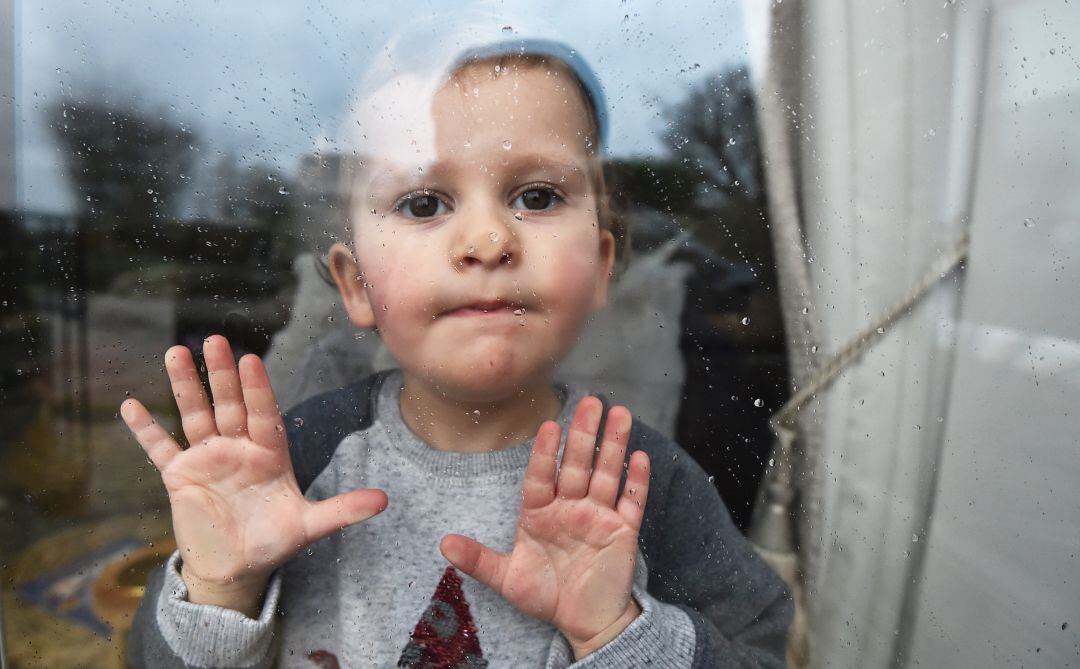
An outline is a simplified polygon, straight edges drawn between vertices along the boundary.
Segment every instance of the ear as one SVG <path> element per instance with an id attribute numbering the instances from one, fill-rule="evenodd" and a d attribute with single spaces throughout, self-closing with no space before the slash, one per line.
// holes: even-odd
<path id="1" fill-rule="evenodd" d="M 354 255 L 343 243 L 335 243 L 331 248 L 328 255 L 328 263 L 331 274 L 336 284 L 351 322 L 362 328 L 369 328 L 375 325 L 374 313 L 364 284 L 362 272 Z"/>
<path id="2" fill-rule="evenodd" d="M 615 251 L 616 243 L 613 233 L 606 229 L 600 229 L 599 257 L 602 273 L 596 284 L 592 306 L 593 310 L 599 310 L 607 305 L 608 291 L 615 260 Z"/>

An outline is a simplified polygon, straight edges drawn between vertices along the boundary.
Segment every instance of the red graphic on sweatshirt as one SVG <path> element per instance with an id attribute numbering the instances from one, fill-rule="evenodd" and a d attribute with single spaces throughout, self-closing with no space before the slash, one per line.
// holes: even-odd
<path id="1" fill-rule="evenodd" d="M 462 580 L 453 567 L 447 567 L 428 606 L 418 622 L 398 661 L 398 667 L 406 669 L 485 669 L 489 662 L 484 659 L 477 635 L 477 630 L 461 588 Z"/>
<path id="2" fill-rule="evenodd" d="M 340 669 L 339 661 L 334 654 L 326 650 L 319 649 L 306 653 L 306 657 L 320 669 Z"/>

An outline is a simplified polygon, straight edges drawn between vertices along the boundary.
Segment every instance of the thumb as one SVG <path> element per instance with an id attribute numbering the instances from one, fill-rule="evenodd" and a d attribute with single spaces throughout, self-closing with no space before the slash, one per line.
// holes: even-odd
<path id="1" fill-rule="evenodd" d="M 383 511 L 389 502 L 384 491 L 376 489 L 363 489 L 341 494 L 326 500 L 310 504 L 304 514 L 304 527 L 310 544 L 343 528 L 366 520 Z"/>
<path id="2" fill-rule="evenodd" d="M 440 544 L 440 549 L 445 558 L 456 568 L 499 593 L 501 593 L 510 555 L 498 552 L 468 537 L 457 534 L 449 534 L 444 537 Z"/>

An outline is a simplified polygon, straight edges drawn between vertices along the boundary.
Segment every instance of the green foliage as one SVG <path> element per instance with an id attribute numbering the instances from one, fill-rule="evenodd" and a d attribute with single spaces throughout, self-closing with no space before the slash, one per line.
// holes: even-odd
<path id="1" fill-rule="evenodd" d="M 696 210 L 696 193 L 701 179 L 693 171 L 672 161 L 659 158 L 632 158 L 612 159 L 608 164 L 609 177 L 614 187 L 614 200 L 620 207 L 647 207 L 664 213 L 687 212 Z"/>

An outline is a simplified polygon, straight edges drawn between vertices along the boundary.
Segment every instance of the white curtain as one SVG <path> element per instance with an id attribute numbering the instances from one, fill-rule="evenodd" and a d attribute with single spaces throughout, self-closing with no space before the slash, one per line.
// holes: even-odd
<path id="1" fill-rule="evenodd" d="M 759 93 L 775 239 L 796 386 L 806 385 L 823 360 L 878 317 L 967 231 L 972 242 L 963 271 L 947 275 L 801 413 L 797 469 L 799 550 L 809 615 L 813 667 L 1068 666 L 1080 645 L 1078 555 L 1080 392 L 1080 225 L 1080 85 L 1075 48 L 1080 42 L 1080 6 L 1060 0 L 990 0 L 923 3 L 807 0 L 772 4 L 769 57 Z"/>
<path id="2" fill-rule="evenodd" d="M 805 385 L 823 360 L 881 315 L 961 236 L 970 206 L 972 135 L 978 110 L 978 59 L 971 60 L 980 36 L 966 34 L 968 6 L 850 1 L 774 4 L 768 63 L 760 93 L 772 216 L 795 386 Z M 951 378 L 959 290 L 954 279 L 936 287 L 824 393 L 802 410 L 798 468 L 800 553 L 810 622 L 811 655 L 813 666 L 892 667 L 903 644 L 913 576 L 919 572 L 942 438 L 944 405 Z"/>

